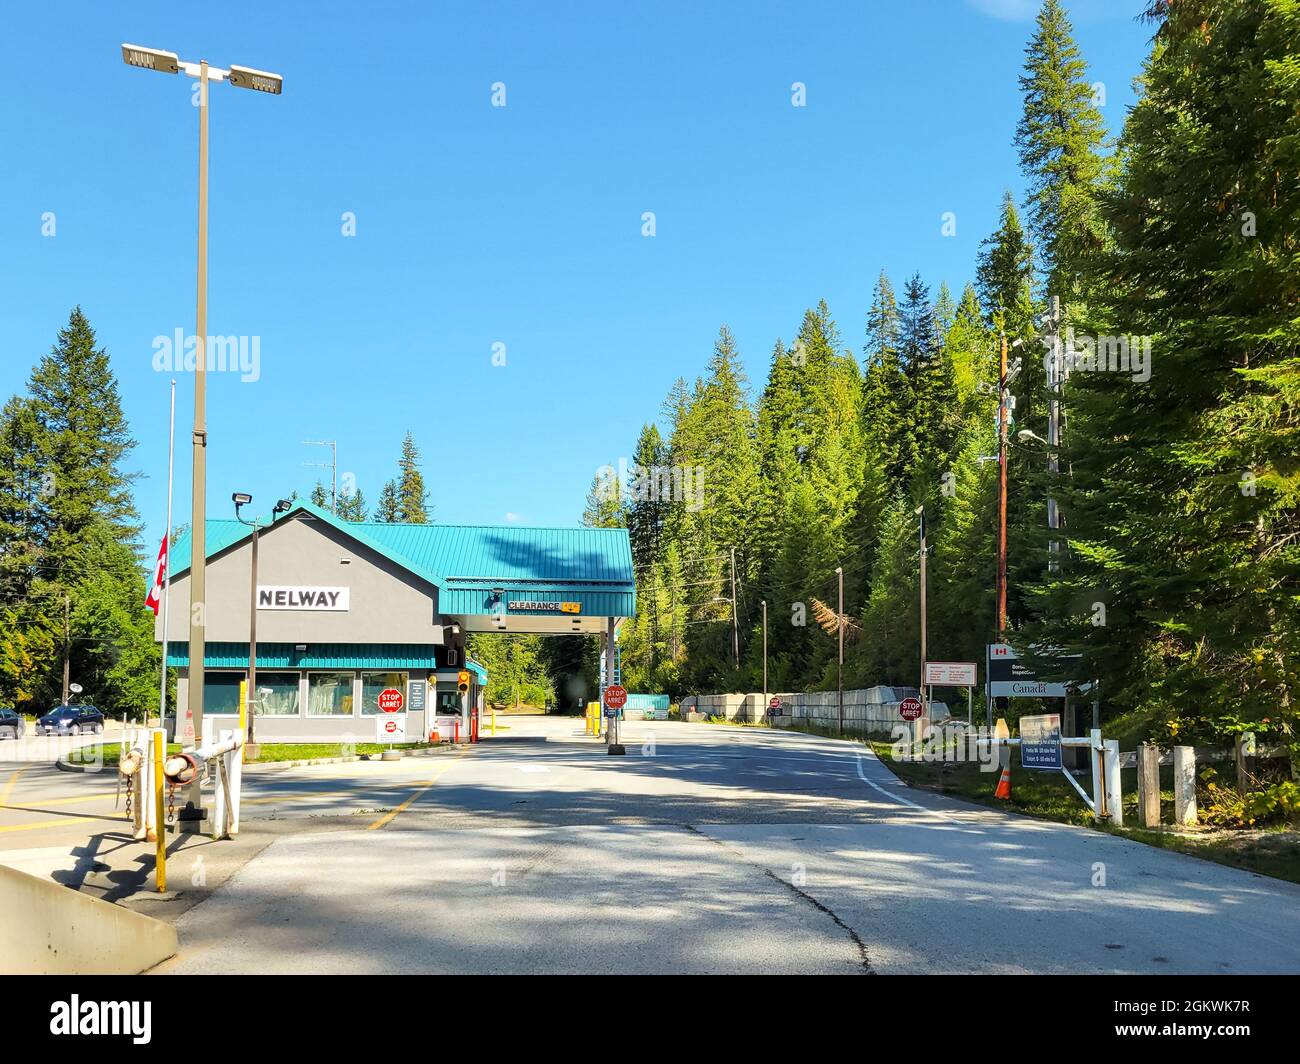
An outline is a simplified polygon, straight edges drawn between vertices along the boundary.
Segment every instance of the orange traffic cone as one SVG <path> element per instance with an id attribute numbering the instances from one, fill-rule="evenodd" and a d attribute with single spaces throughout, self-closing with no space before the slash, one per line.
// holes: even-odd
<path id="1" fill-rule="evenodd" d="M 999 781 L 995 791 L 995 798 L 1009 800 L 1012 798 L 1011 776 L 1009 764 L 1003 764 Z"/>

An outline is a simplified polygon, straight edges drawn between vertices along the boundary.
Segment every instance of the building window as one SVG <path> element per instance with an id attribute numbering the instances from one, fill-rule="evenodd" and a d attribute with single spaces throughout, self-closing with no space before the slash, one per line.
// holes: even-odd
<path id="1" fill-rule="evenodd" d="M 378 707 L 378 699 L 381 692 L 390 688 L 400 691 L 403 697 L 403 707 L 407 709 L 406 702 L 408 698 L 407 672 L 362 672 L 362 715 L 377 715 L 382 712 Z"/>
<path id="2" fill-rule="evenodd" d="M 353 688 L 354 674 L 350 672 L 314 672 L 308 674 L 308 716 L 353 716 L 354 692 Z"/>
<path id="3" fill-rule="evenodd" d="M 259 672 L 257 676 L 257 712 L 259 716 L 299 716 L 299 677 L 297 673 Z"/>
<path id="4" fill-rule="evenodd" d="M 461 698 L 457 690 L 456 682 L 438 682 L 436 694 L 436 714 L 450 716 L 461 714 Z"/>
<path id="5" fill-rule="evenodd" d="M 206 715 L 238 716 L 240 709 L 239 702 L 240 686 L 245 677 L 245 672 L 220 672 L 204 671 L 204 711 Z"/>

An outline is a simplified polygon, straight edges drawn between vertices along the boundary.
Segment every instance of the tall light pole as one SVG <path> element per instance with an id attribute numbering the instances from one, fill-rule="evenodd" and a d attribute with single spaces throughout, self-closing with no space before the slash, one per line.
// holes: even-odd
<path id="1" fill-rule="evenodd" d="M 237 521 L 252 527 L 251 546 L 251 567 L 249 653 L 249 665 L 247 683 L 248 700 L 247 709 L 248 732 L 246 738 L 247 755 L 254 758 L 258 755 L 255 740 L 255 707 L 258 692 L 256 672 L 257 668 L 257 604 L 259 543 L 260 517 L 256 517 L 250 522 L 241 516 L 241 507 L 252 502 L 252 496 L 246 493 L 232 493 Z M 290 501 L 281 499 L 273 507 L 271 522 L 281 513 L 286 512 L 292 507 Z"/>
<path id="2" fill-rule="evenodd" d="M 208 91 L 210 82 L 228 80 L 232 86 L 275 95 L 282 93 L 282 79 L 278 74 L 233 65 L 228 69 L 210 67 L 206 59 L 196 63 L 180 60 L 176 53 L 123 43 L 121 49 L 124 62 L 133 67 L 175 75 L 181 71 L 199 81 L 199 127 L 197 277 L 195 371 L 195 406 L 192 439 L 192 492 L 189 655 L 187 694 L 189 725 L 177 739 L 201 740 L 202 730 L 206 612 L 206 345 L 208 161 Z M 197 780 L 189 786 L 185 807 L 178 814 L 181 821 L 199 822 L 203 817 L 200 784 Z M 178 733 L 182 717 L 178 705 L 177 715 Z"/>

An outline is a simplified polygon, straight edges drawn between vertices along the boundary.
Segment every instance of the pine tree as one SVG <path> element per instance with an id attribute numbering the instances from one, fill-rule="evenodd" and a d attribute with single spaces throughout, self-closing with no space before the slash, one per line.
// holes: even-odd
<path id="1" fill-rule="evenodd" d="M 902 352 L 901 319 L 893 288 L 886 274 L 882 270 L 877 283 L 867 321 L 866 368 L 863 402 L 866 437 L 870 440 L 873 459 L 882 469 L 890 494 L 903 490 L 909 477 L 911 459 L 914 449 L 912 421 L 909 415 L 914 406 Z"/>
<path id="2" fill-rule="evenodd" d="M 1103 247 L 1104 231 L 1097 207 L 1106 162 L 1102 154 L 1105 134 L 1103 120 L 1093 101 L 1093 88 L 1087 79 L 1087 69 L 1074 40 L 1069 19 L 1060 0 L 1045 0 L 1037 17 L 1035 33 L 1026 50 L 1025 74 L 1019 80 L 1025 102 L 1014 140 L 1028 181 L 1027 212 L 1031 232 L 1039 253 L 1048 295 L 1060 296 L 1068 305 L 1080 296 L 1080 277 L 1085 259 Z"/>
<path id="3" fill-rule="evenodd" d="M 388 480 L 383 486 L 379 500 L 373 516 L 373 521 L 387 523 L 395 523 L 399 520 L 400 504 L 396 480 Z"/>
<path id="4" fill-rule="evenodd" d="M 398 489 L 399 506 L 398 519 L 401 523 L 414 524 L 424 524 L 431 520 L 431 512 L 428 506 L 428 495 L 422 473 L 419 468 L 420 454 L 412 435 L 408 430 L 403 440 Z"/>
<path id="5" fill-rule="evenodd" d="M 329 509 L 333 510 L 334 506 L 331 501 L 331 492 L 318 480 L 310 492 L 309 501 L 315 506 L 322 509 Z"/>
<path id="6" fill-rule="evenodd" d="M 1294 180 L 1300 129 L 1300 9 L 1276 0 L 1153 4 L 1148 15 L 1159 26 L 1138 101 L 1121 135 L 1123 169 L 1108 217 L 1116 244 L 1089 284 L 1110 331 L 1150 341 L 1149 374 L 1074 371 L 1065 389 L 1073 419 L 1065 438 L 1059 487 L 1070 545 L 1060 574 L 1037 587 L 1038 624 L 1025 638 L 1079 652 L 1082 678 L 1100 677 L 1103 697 L 1117 709 L 1137 710 L 1155 739 L 1208 740 L 1248 725 L 1293 743 L 1292 772 L 1300 773 L 1296 699 L 1300 612 L 1294 577 L 1300 566 L 1300 471 L 1296 410 L 1300 408 L 1300 328 L 1294 312 L 1300 290 L 1300 188 Z"/>

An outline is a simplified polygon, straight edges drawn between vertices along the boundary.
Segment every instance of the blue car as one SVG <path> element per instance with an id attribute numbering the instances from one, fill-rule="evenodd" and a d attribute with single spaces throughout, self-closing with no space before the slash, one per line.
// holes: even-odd
<path id="1" fill-rule="evenodd" d="M 83 704 L 81 705 L 62 705 L 37 719 L 34 731 L 36 735 L 77 735 L 83 733 L 101 734 L 104 729 L 104 714 L 94 706 Z"/>

